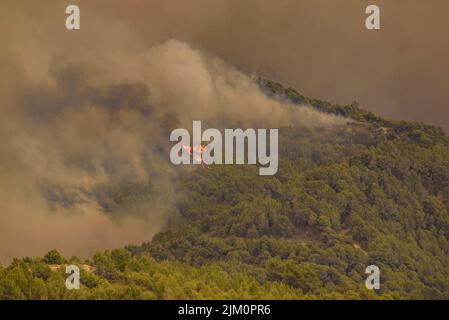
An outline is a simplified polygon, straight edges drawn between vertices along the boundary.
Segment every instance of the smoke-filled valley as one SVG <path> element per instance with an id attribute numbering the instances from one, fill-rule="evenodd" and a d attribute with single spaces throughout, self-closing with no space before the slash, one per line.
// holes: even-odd
<path id="1" fill-rule="evenodd" d="M 149 240 L 155 232 L 161 230 L 169 213 L 174 210 L 176 171 L 168 161 L 170 132 L 179 127 L 190 128 L 192 120 L 199 119 L 215 127 L 272 128 L 295 125 L 308 127 L 342 125 L 348 122 L 344 118 L 321 113 L 310 107 L 294 106 L 279 98 L 271 98 L 264 94 L 254 80 L 215 57 L 191 48 L 188 44 L 172 40 L 135 55 L 125 54 L 113 61 L 106 56 L 88 60 L 61 55 L 52 58 L 42 79 L 33 82 L 10 65 L 4 67 L 2 83 L 8 83 L 2 93 L 2 112 L 8 116 L 2 118 L 2 162 L 1 241 L 6 244 L 1 249 L 1 260 L 6 261 L 15 256 L 43 254 L 52 245 L 67 255 L 80 255 L 84 257 L 96 250 Z"/>
<path id="2" fill-rule="evenodd" d="M 433 50 L 424 31 L 439 23 L 435 18 L 418 32 L 427 44 L 417 48 L 406 22 L 404 34 L 388 32 L 368 35 L 354 27 L 350 17 L 359 16 L 359 10 L 341 1 L 284 1 L 264 7 L 260 1 L 192 1 L 94 1 L 79 0 L 82 12 L 81 29 L 72 32 L 64 29 L 64 4 L 58 1 L 10 4 L 9 10 L 0 11 L 0 196 L 0 299 L 449 299 L 449 139 L 443 129 L 419 122 L 387 119 L 364 108 L 395 116 L 443 123 L 447 76 L 442 65 L 445 49 Z M 279 128 L 279 163 L 276 175 L 260 176 L 257 165 L 220 165 L 174 166 L 170 161 L 170 133 L 177 128 L 191 130 L 193 120 L 201 120 L 204 128 Z M 80 290 L 67 290 L 65 266 L 73 264 L 81 268 Z M 381 269 L 381 289 L 369 291 L 365 285 L 367 265 Z M 360 99 L 371 104 L 327 102 L 322 98 Z M 391 13 L 385 14 L 385 30 L 392 26 Z M 417 74 L 432 78 L 432 86 L 424 82 Z M 444 4 L 424 12 L 438 11 Z"/>

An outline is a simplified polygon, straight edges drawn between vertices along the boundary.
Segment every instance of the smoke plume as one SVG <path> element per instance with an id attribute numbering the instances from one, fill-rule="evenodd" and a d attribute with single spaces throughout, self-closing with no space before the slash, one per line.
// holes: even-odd
<path id="1" fill-rule="evenodd" d="M 56 30 L 62 42 L 52 41 L 43 34 L 39 22 L 41 11 L 37 8 L 32 12 L 25 11 L 17 23 L 8 18 L 4 22 L 13 24 L 15 33 L 26 32 L 20 37 L 7 36 L 3 41 L 6 45 L 0 54 L 0 204 L 0 261 L 7 262 L 13 257 L 41 255 L 54 247 L 66 255 L 78 255 L 84 258 L 95 250 L 115 247 L 150 240 L 152 235 L 163 228 L 166 218 L 175 208 L 175 183 L 178 173 L 169 162 L 169 134 L 174 128 L 183 127 L 189 129 L 193 120 L 201 120 L 212 127 L 250 127 L 275 128 L 294 125 L 305 126 L 327 126 L 345 124 L 345 119 L 323 114 L 306 106 L 292 106 L 282 101 L 265 96 L 250 77 L 219 58 L 185 42 L 173 39 L 157 43 L 147 48 L 140 46 L 144 41 L 133 36 L 131 30 L 119 25 L 112 39 L 109 28 L 102 26 L 94 36 L 86 34 L 74 35 L 78 47 L 71 45 L 72 35 Z M 99 33 L 105 36 L 101 44 L 87 44 Z M 55 4 L 48 14 L 56 14 L 61 7 Z"/>

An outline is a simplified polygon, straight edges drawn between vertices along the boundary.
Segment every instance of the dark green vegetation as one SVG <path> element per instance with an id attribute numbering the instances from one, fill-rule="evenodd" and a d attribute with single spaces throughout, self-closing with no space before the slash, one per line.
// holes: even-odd
<path id="1" fill-rule="evenodd" d="M 268 94 L 300 104 L 307 103 L 324 112 L 346 116 L 358 121 L 345 127 L 312 129 L 286 128 L 280 131 L 280 157 L 279 172 L 273 177 L 260 177 L 255 166 L 221 166 L 199 169 L 180 180 L 181 196 L 177 210 L 170 218 L 167 230 L 158 234 L 150 243 L 98 253 L 83 265 L 75 257 L 68 261 L 52 251 L 43 258 L 16 259 L 11 265 L 0 270 L 0 298 L 34 298 L 39 299 L 82 298 L 115 299 L 234 298 L 295 299 L 302 298 L 355 299 L 449 299 L 449 141 L 441 129 L 413 122 L 385 120 L 359 108 L 356 103 L 342 106 L 303 97 L 293 89 L 286 89 L 274 82 L 259 79 L 260 84 Z M 63 264 L 70 262 L 81 266 L 81 290 L 66 290 Z M 373 263 L 381 269 L 381 290 L 375 292 L 365 289 L 365 267 Z M 134 197 L 128 188 L 122 196 L 118 190 L 113 191 L 116 201 L 104 203 L 111 211 Z"/>

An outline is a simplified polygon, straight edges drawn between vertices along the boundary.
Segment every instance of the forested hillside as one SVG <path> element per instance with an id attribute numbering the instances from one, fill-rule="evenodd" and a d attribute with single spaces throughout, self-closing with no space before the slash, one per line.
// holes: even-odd
<path id="1" fill-rule="evenodd" d="M 76 256 L 67 260 L 54 251 L 41 258 L 16 259 L 11 265 L 0 268 L 0 299 L 205 299 L 421 299 L 449 299 L 449 140 L 441 129 L 413 122 L 385 120 L 359 108 L 358 104 L 338 105 L 304 97 L 295 90 L 267 80 L 257 79 L 263 91 L 275 99 L 286 99 L 294 103 L 311 105 L 323 112 L 340 115 L 355 120 L 346 126 L 317 128 L 292 127 L 280 129 L 279 170 L 275 176 L 259 177 L 256 166 L 220 166 L 200 167 L 178 179 L 180 200 L 169 219 L 166 230 L 156 235 L 150 242 L 110 251 L 99 252 L 82 264 Z M 68 291 L 65 287 L 66 270 L 62 266 L 69 263 L 82 265 L 81 289 Z M 372 264 L 379 266 L 381 273 L 381 291 L 370 291 L 365 288 L 365 267 Z"/>

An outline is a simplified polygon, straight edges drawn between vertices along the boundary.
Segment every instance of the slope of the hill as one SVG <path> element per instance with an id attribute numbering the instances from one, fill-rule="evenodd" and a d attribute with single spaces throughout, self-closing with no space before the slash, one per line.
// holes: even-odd
<path id="1" fill-rule="evenodd" d="M 413 122 L 385 120 L 361 109 L 355 104 L 341 106 L 307 98 L 274 82 L 258 79 L 259 83 L 265 92 L 277 99 L 286 99 L 294 103 L 311 105 L 324 112 L 338 114 L 356 120 L 348 126 L 310 129 L 294 127 L 280 129 L 279 172 L 274 177 L 260 177 L 255 166 L 215 166 L 196 170 L 179 180 L 180 196 L 176 211 L 170 218 L 166 231 L 160 233 L 149 243 L 118 250 L 97 253 L 87 264 L 93 266 L 92 272 L 83 271 L 81 279 L 83 289 L 69 292 L 64 286 L 65 273 L 61 270 L 52 272 L 48 265 L 52 263 L 65 264 L 64 259 L 53 253 L 43 258 L 15 260 L 12 265 L 0 270 L 0 298 L 380 298 L 449 299 L 449 141 L 441 129 Z M 381 290 L 375 292 L 365 289 L 365 267 L 374 264 L 381 269 Z"/>

